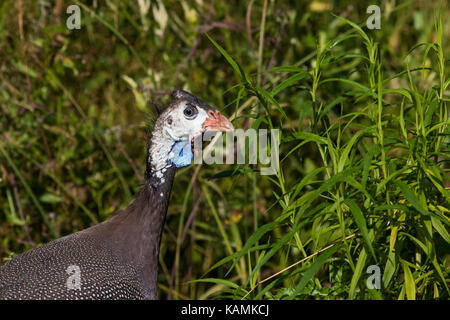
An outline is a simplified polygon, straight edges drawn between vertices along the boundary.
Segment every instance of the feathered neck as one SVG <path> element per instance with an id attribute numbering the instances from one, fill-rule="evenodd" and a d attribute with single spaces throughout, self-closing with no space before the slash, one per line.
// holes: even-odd
<path id="1" fill-rule="evenodd" d="M 181 140 L 176 140 L 167 133 L 169 132 L 162 132 L 159 130 L 155 130 L 149 140 L 148 154 L 147 159 L 147 165 L 146 180 L 152 180 L 152 183 L 161 184 L 165 183 L 166 179 L 164 176 L 165 172 L 172 166 L 181 167 L 191 164 L 193 158 L 193 154 L 189 137 L 182 138 Z"/>
<path id="2" fill-rule="evenodd" d="M 149 136 L 147 153 L 148 151 L 147 160 L 146 178 L 147 182 L 151 180 L 152 184 L 158 183 L 165 183 L 164 174 L 171 165 L 169 160 L 171 156 L 170 153 L 173 146 L 176 141 L 165 132 L 164 133 L 164 128 L 158 118 L 152 133 Z"/>
<path id="3" fill-rule="evenodd" d="M 110 219 L 101 224 L 86 230 L 85 232 L 90 233 L 99 238 L 99 242 L 107 243 L 116 256 L 125 263 L 134 267 L 138 273 L 140 280 L 144 283 L 145 295 L 148 299 L 155 299 L 157 291 L 158 257 L 162 231 L 164 226 L 173 180 L 175 175 L 176 167 L 172 165 L 164 172 L 163 177 L 166 183 L 160 183 L 156 180 L 156 176 L 150 177 L 137 195 L 135 200 L 126 208 Z"/>

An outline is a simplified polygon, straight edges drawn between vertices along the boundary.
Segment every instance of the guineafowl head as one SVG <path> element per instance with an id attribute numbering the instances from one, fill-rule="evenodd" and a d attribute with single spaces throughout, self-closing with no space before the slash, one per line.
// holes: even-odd
<path id="1" fill-rule="evenodd" d="M 190 164 L 192 160 L 192 145 L 194 140 L 208 130 L 217 131 L 228 131 L 233 130 L 233 126 L 229 120 L 218 111 L 205 102 L 188 92 L 181 90 L 176 90 L 172 92 L 173 100 L 171 104 L 161 113 L 156 122 L 150 140 L 147 174 L 161 176 L 161 172 L 173 165 L 180 167 Z"/>

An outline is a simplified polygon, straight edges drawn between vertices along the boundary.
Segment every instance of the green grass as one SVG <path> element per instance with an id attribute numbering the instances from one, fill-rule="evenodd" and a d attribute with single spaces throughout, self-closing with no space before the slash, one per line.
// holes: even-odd
<path id="1" fill-rule="evenodd" d="M 96 224 L 127 205 L 144 182 L 146 130 L 156 114 L 154 103 L 165 105 L 173 88 L 185 88 L 220 109 L 233 120 L 235 128 L 280 129 L 280 169 L 277 175 L 263 177 L 253 165 L 192 165 L 177 172 L 161 247 L 159 284 L 161 299 L 448 299 L 450 237 L 449 174 L 449 59 L 450 45 L 445 35 L 450 33 L 449 6 L 438 1 L 399 1 L 394 8 L 388 2 L 381 4 L 382 22 L 381 30 L 366 29 L 366 6 L 360 2 L 317 1 L 292 3 L 288 1 L 220 2 L 156 1 L 148 8 L 139 6 L 138 1 L 82 2 L 82 30 L 69 31 L 65 27 L 67 1 L 56 1 L 54 7 L 39 7 L 39 2 L 5 0 L 0 5 L 0 248 L 2 261 L 37 245 Z M 377 290 L 366 287 L 369 265 L 380 266 L 382 288 Z"/>

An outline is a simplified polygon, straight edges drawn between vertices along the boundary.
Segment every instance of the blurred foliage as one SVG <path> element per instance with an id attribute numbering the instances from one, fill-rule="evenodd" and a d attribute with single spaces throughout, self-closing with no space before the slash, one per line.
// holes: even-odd
<path id="1" fill-rule="evenodd" d="M 450 33 L 449 10 L 446 1 L 381 1 L 381 30 L 366 29 L 366 1 L 293 1 L 119 0 L 91 1 L 3 0 L 0 6 L 0 255 L 3 261 L 35 246 L 96 224 L 128 205 L 144 181 L 146 132 L 175 87 L 189 90 L 232 118 L 235 128 L 280 128 L 282 132 L 279 175 L 262 177 L 254 166 L 193 165 L 179 170 L 174 183 L 160 254 L 160 298 L 179 299 L 241 298 L 278 299 L 449 299 L 449 185 L 448 54 L 450 46 L 445 36 Z M 68 30 L 66 8 L 71 4 L 82 6 L 81 30 Z M 381 290 L 369 290 L 366 285 L 368 265 L 379 265 L 383 279 Z"/>

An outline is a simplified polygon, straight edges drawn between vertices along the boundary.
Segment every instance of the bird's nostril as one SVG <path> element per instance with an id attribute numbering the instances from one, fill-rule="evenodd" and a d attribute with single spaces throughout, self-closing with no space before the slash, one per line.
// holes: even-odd
<path id="1" fill-rule="evenodd" d="M 208 114 L 212 119 L 217 119 L 216 113 L 212 110 L 210 110 L 209 109 Z"/>

